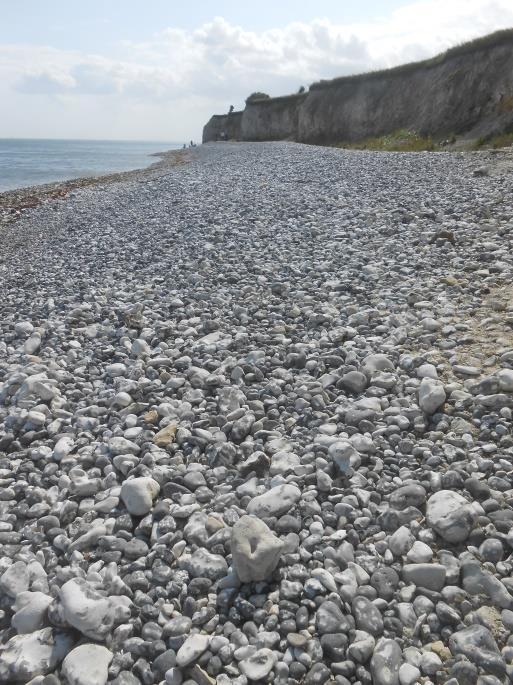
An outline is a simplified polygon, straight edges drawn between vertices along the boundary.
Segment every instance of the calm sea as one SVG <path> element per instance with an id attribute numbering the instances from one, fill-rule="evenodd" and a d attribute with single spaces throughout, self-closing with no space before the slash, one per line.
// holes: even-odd
<path id="1" fill-rule="evenodd" d="M 181 144 L 169 142 L 154 142 L 74 140 L 26 139 L 0 139 L 0 191 L 88 176 L 93 176 L 145 167 L 159 160 L 151 154 L 167 150 L 182 148 Z"/>

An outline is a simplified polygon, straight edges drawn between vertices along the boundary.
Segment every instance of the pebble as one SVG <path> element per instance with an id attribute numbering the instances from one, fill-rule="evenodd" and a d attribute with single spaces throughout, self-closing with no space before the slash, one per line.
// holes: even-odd
<path id="1" fill-rule="evenodd" d="M 27 634 L 13 636 L 5 644 L 1 653 L 0 670 L 0 683 L 7 683 L 27 682 L 38 676 L 48 674 L 56 668 L 73 646 L 74 640 L 72 636 L 62 632 L 54 631 L 50 626 Z"/>
<path id="2" fill-rule="evenodd" d="M 403 579 L 407 582 L 434 591 L 439 591 L 444 587 L 446 575 L 446 569 L 444 565 L 433 563 L 414 563 L 404 565 L 402 571 Z"/>
<path id="3" fill-rule="evenodd" d="M 30 575 L 26 564 L 22 561 L 16 561 L 6 569 L 0 578 L 0 589 L 9 596 L 16 598 L 19 594 L 28 590 L 30 583 Z"/>
<path id="4" fill-rule="evenodd" d="M 411 664 L 407 663 L 404 663 L 400 666 L 398 674 L 399 680 L 400 685 L 413 685 L 418 681 L 421 676 L 421 672 L 418 668 Z"/>
<path id="5" fill-rule="evenodd" d="M 301 495 L 301 491 L 294 485 L 283 484 L 274 487 L 264 494 L 256 496 L 247 504 L 247 513 L 262 518 L 266 518 L 283 514 L 289 512 L 299 499 Z"/>
<path id="6" fill-rule="evenodd" d="M 12 625 L 19 634 L 24 634 L 31 633 L 44 627 L 47 622 L 47 611 L 50 605 L 54 601 L 52 597 L 40 592 L 23 591 L 17 594 L 13 607 L 14 614 L 12 618 Z"/>
<path id="7" fill-rule="evenodd" d="M 210 639 L 209 635 L 197 634 L 193 634 L 188 637 L 179 649 L 176 656 L 176 662 L 178 667 L 182 668 L 192 663 L 205 652 L 208 647 Z"/>
<path id="8" fill-rule="evenodd" d="M 283 543 L 279 538 L 275 536 L 265 523 L 256 518 L 248 516 L 242 516 L 232 528 L 231 541 L 232 562 L 233 568 L 238 577 L 243 583 L 263 581 L 269 578 L 278 564 L 282 553 Z"/>
<path id="9" fill-rule="evenodd" d="M 427 521 L 432 527 L 442 538 L 448 542 L 455 543 L 461 542 L 467 539 L 474 525 L 475 520 L 477 516 L 472 506 L 463 496 L 456 492 L 449 490 L 440 490 L 432 495 L 427 502 L 426 513 Z"/>
<path id="10" fill-rule="evenodd" d="M 513 508 L 513 347 L 510 334 L 513 237 L 513 206 L 503 172 L 475 179 L 476 161 L 491 168 L 503 153 L 392 154 L 352 151 L 285 143 L 205 145 L 192 150 L 187 164 L 147 172 L 143 181 L 93 185 L 29 210 L 2 231 L 2 306 L 0 346 L 0 682 L 51 685 L 62 683 L 245 685 L 249 682 L 411 685 L 418 682 L 496 685 L 511 677 Z"/>
<path id="11" fill-rule="evenodd" d="M 401 649 L 395 641 L 385 638 L 381 638 L 377 643 L 370 662 L 370 669 L 373 684 L 378 685 L 396 685 L 399 681 L 399 671 L 402 660 L 402 654 Z"/>
<path id="12" fill-rule="evenodd" d="M 352 612 L 355 619 L 357 629 L 374 636 L 378 636 L 382 634 L 384 625 L 381 614 L 377 607 L 367 598 L 363 596 L 356 596 L 352 602 Z"/>
<path id="13" fill-rule="evenodd" d="M 407 553 L 411 548 L 415 541 L 415 537 L 407 526 L 401 526 L 389 537 L 389 546 L 392 553 L 396 556 L 401 556 Z"/>
<path id="14" fill-rule="evenodd" d="M 98 640 L 104 639 L 111 631 L 116 623 L 121 623 L 130 617 L 131 600 L 125 596 L 109 596 L 98 590 L 81 578 L 68 580 L 60 589 L 60 605 L 63 617 L 69 625 L 75 628 L 87 637 Z"/>
<path id="15" fill-rule="evenodd" d="M 82 644 L 75 648 L 67 654 L 62 664 L 62 674 L 70 685 L 106 685 L 108 678 L 108 668 L 113 658 L 113 654 L 106 648 L 100 645 L 94 644 Z"/>
<path id="16" fill-rule="evenodd" d="M 120 494 L 121 498 L 130 514 L 137 516 L 143 516 L 151 510 L 154 498 L 158 495 L 160 488 L 159 484 L 154 479 L 146 477 L 138 477 L 124 482 Z"/>
<path id="17" fill-rule="evenodd" d="M 257 681 L 265 679 L 273 669 L 276 659 L 272 650 L 265 648 L 259 650 L 254 654 L 248 658 L 241 661 L 239 665 L 241 671 L 250 681 Z"/>
<path id="18" fill-rule="evenodd" d="M 442 383 L 428 376 L 424 376 L 419 387 L 419 406 L 425 413 L 429 415 L 433 414 L 443 405 L 446 400 L 446 394 Z"/>
<path id="19" fill-rule="evenodd" d="M 342 632 L 347 624 L 347 619 L 343 614 L 339 606 L 330 600 L 326 600 L 318 607 L 316 614 L 316 626 L 317 630 L 320 635 Z"/>

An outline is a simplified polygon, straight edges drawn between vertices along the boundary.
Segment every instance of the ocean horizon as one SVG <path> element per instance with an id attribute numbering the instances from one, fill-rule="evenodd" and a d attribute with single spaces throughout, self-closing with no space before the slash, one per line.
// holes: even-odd
<path id="1" fill-rule="evenodd" d="M 158 160 L 154 155 L 160 152 L 182 148 L 184 144 L 173 141 L 138 141 L 114 140 L 0 138 L 0 192 L 18 189 L 31 186 L 120 172 L 147 167 Z"/>

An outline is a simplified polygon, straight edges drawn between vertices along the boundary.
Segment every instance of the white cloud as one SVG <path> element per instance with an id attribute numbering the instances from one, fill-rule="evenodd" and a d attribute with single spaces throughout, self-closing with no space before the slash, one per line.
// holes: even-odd
<path id="1" fill-rule="evenodd" d="M 423 0 L 403 6 L 384 19 L 366 23 L 337 25 L 324 18 L 307 24 L 294 22 L 283 28 L 260 32 L 248 31 L 219 18 L 192 31 L 170 28 L 165 29 L 148 42 L 123 44 L 124 59 L 59 50 L 44 46 L 0 46 L 0 96 L 9 103 L 6 128 L 0 135 L 31 135 L 31 131 L 20 132 L 19 125 L 26 126 L 27 116 L 16 116 L 16 108 L 37 107 L 41 125 L 58 126 L 61 135 L 108 136 L 122 130 L 124 136 L 151 138 L 182 138 L 199 137 L 200 128 L 213 111 L 225 111 L 230 104 L 242 106 L 244 97 L 254 90 L 262 90 L 273 95 L 288 93 L 315 80 L 398 64 L 432 55 L 458 43 L 513 24 L 513 4 L 508 0 Z"/>

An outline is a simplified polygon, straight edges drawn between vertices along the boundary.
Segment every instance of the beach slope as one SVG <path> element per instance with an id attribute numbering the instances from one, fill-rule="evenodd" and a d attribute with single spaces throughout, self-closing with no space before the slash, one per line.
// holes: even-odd
<path id="1" fill-rule="evenodd" d="M 373 153 L 286 143 L 220 144 L 197 147 L 182 163 L 84 184 L 25 209 L 2 227 L 0 329 L 0 583 L 0 683 L 26 682 L 50 672 L 74 682 L 114 683 L 341 683 L 414 683 L 423 679 L 500 682 L 510 670 L 513 599 L 511 573 L 513 502 L 512 166 L 510 153 Z"/>

